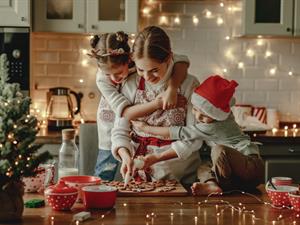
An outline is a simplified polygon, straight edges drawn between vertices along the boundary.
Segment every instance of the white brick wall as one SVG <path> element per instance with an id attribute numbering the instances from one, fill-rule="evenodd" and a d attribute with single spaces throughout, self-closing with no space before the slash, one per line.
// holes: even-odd
<path id="1" fill-rule="evenodd" d="M 300 41 L 296 39 L 264 39 L 261 45 L 257 45 L 257 39 L 233 38 L 225 41 L 226 36 L 238 36 L 241 29 L 241 12 L 237 11 L 233 13 L 228 12 L 228 6 L 241 7 L 241 2 L 225 2 L 225 7 L 221 8 L 216 0 L 211 3 L 184 1 L 174 3 L 157 0 L 159 6 L 152 11 L 153 15 L 149 18 L 140 17 L 140 24 L 147 25 L 159 25 L 159 16 L 164 15 L 169 18 L 170 25 L 163 27 L 170 36 L 174 52 L 188 55 L 191 62 L 190 71 L 201 81 L 211 74 L 222 73 L 228 78 L 237 80 L 240 84 L 235 95 L 238 103 L 278 108 L 284 119 L 288 119 L 291 114 L 295 120 L 300 116 L 300 64 Z M 51 87 L 60 86 L 66 86 L 78 91 L 82 91 L 84 95 L 82 106 L 87 119 L 95 119 L 96 111 L 98 105 L 99 93 L 95 84 L 95 76 L 96 66 L 88 60 L 88 66 L 82 66 L 81 61 L 89 59 L 82 54 L 82 49 L 89 49 L 89 35 L 71 35 L 52 33 L 37 33 L 32 35 L 32 65 L 31 94 L 35 106 L 39 107 L 42 112 L 45 108 L 46 98 L 46 90 Z M 205 10 L 211 10 L 213 18 L 207 19 L 204 15 Z M 193 25 L 192 18 L 195 14 L 199 19 L 199 25 Z M 224 23 L 219 26 L 216 22 L 217 17 L 223 17 Z M 181 24 L 175 24 L 173 20 L 177 15 L 181 18 Z M 252 57 L 247 56 L 247 51 L 250 47 L 255 53 Z M 91 91 L 97 96 L 93 100 L 87 96 Z M 267 50 L 271 52 L 271 56 L 266 58 L 264 54 Z M 244 62 L 244 68 L 238 68 L 238 62 Z M 272 67 L 276 68 L 275 75 L 269 72 Z M 287 74 L 291 70 L 294 74 L 293 78 Z M 83 79 L 85 83 L 80 83 L 78 79 Z M 222 72 L 225 67 L 228 73 Z"/>
<path id="2" fill-rule="evenodd" d="M 207 3 L 200 2 L 172 3 L 163 1 L 159 3 L 162 11 L 154 14 L 150 24 L 145 21 L 144 25 L 159 25 L 159 16 L 165 14 L 171 19 L 178 15 L 182 22 L 178 25 L 170 24 L 169 26 L 165 25 L 163 27 L 168 33 L 172 41 L 174 52 L 180 53 L 188 55 L 191 62 L 190 71 L 193 74 L 201 81 L 206 78 L 209 74 L 218 73 L 222 73 L 230 79 L 236 79 L 240 84 L 237 90 L 236 96 L 238 103 L 260 105 L 258 106 L 275 107 L 280 111 L 284 120 L 289 118 L 296 119 L 300 114 L 300 75 L 300 41 L 296 39 L 262 39 L 262 45 L 257 44 L 257 39 L 252 39 L 234 38 L 230 40 L 225 40 L 226 35 L 239 35 L 241 28 L 241 11 L 237 11 L 233 13 L 228 12 L 228 6 L 233 6 L 241 9 L 241 2 L 232 3 L 226 3 L 224 8 L 220 7 L 217 2 Z M 205 18 L 204 14 L 205 10 L 211 11 L 214 18 L 210 19 Z M 199 25 L 193 25 L 192 18 L 195 14 L 199 19 Z M 223 18 L 224 22 L 221 26 L 217 25 L 216 20 L 218 16 Z M 253 57 L 247 56 L 247 51 L 250 47 L 254 52 Z M 244 68 L 240 69 L 237 66 L 238 62 L 244 62 Z M 276 74 L 270 74 L 270 68 L 276 68 Z M 266 50 L 273 54 L 269 57 L 265 57 Z M 287 74 L 291 70 L 294 74 L 293 78 Z M 227 73 L 222 72 L 224 68 L 227 68 Z"/>

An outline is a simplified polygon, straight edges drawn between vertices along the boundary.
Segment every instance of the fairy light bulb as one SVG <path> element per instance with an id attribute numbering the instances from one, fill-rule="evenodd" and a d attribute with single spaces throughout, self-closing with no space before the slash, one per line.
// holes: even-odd
<path id="1" fill-rule="evenodd" d="M 148 213 L 146 216 L 147 219 L 151 217 L 150 216 Z"/>
<path id="2" fill-rule="evenodd" d="M 212 12 L 208 10 L 205 10 L 205 17 L 207 18 L 211 18 L 212 16 Z"/>
<path id="3" fill-rule="evenodd" d="M 85 56 L 88 52 L 88 50 L 86 49 L 82 49 L 82 52 Z"/>
<path id="4" fill-rule="evenodd" d="M 16 167 L 19 163 L 17 160 L 15 163 Z"/>
<path id="5" fill-rule="evenodd" d="M 25 123 L 29 122 L 28 121 L 28 119 L 25 119 Z"/>
<path id="6" fill-rule="evenodd" d="M 81 65 L 84 66 L 84 67 L 88 65 L 88 61 L 85 59 L 81 61 Z"/>
<path id="7" fill-rule="evenodd" d="M 198 25 L 199 21 L 198 17 L 197 16 L 193 16 L 193 21 L 194 25 Z"/>
<path id="8" fill-rule="evenodd" d="M 144 7 L 142 11 L 145 16 L 149 16 L 150 14 L 150 7 L 145 7 L 145 9 Z"/>
<path id="9" fill-rule="evenodd" d="M 168 23 L 168 18 L 165 16 L 161 16 L 159 19 L 159 24 L 162 25 L 167 25 Z"/>
<path id="10" fill-rule="evenodd" d="M 220 17 L 218 17 L 217 20 L 217 25 L 222 25 L 224 22 L 224 20 Z"/>
<path id="11" fill-rule="evenodd" d="M 293 72 L 291 71 L 289 71 L 288 74 L 289 76 L 293 76 Z"/>
<path id="12" fill-rule="evenodd" d="M 103 213 L 101 216 L 102 220 L 105 216 Z"/>
<path id="13" fill-rule="evenodd" d="M 27 157 L 27 161 L 31 160 L 30 159 L 30 157 Z"/>
<path id="14" fill-rule="evenodd" d="M 253 57 L 255 53 L 254 52 L 252 49 L 248 49 L 246 54 L 248 55 L 246 56 Z"/>
<path id="15" fill-rule="evenodd" d="M 264 44 L 263 40 L 259 39 L 258 41 L 257 39 L 257 44 L 258 46 L 262 46 Z"/>
<path id="16" fill-rule="evenodd" d="M 224 7 L 224 3 L 222 2 L 221 1 L 219 5 L 221 6 L 219 7 Z"/>
<path id="17" fill-rule="evenodd" d="M 177 17 L 179 16 L 175 17 L 174 22 L 176 24 L 180 24 L 180 22 L 181 22 L 179 17 Z"/>
<path id="18" fill-rule="evenodd" d="M 17 127 L 17 125 L 13 125 L 13 128 L 16 129 Z"/>
<path id="19" fill-rule="evenodd" d="M 265 54 L 266 59 L 267 58 L 271 56 L 272 54 L 272 52 L 270 51 L 266 51 Z"/>
<path id="20" fill-rule="evenodd" d="M 225 39 L 226 40 L 230 40 L 230 36 L 226 36 Z"/>
<path id="21" fill-rule="evenodd" d="M 276 68 L 274 67 L 269 70 L 270 75 L 275 75 L 276 73 Z"/>
<path id="22" fill-rule="evenodd" d="M 4 145 L 0 144 L 0 148 L 4 147 L 2 146 Z"/>
<path id="23" fill-rule="evenodd" d="M 170 213 L 170 216 L 174 216 L 174 213 Z"/>
<path id="24" fill-rule="evenodd" d="M 241 69 L 245 68 L 244 67 L 244 63 L 243 62 L 239 62 L 238 64 L 238 68 Z"/>
<path id="25" fill-rule="evenodd" d="M 223 68 L 223 72 L 226 73 L 229 71 L 225 68 Z"/>
<path id="26" fill-rule="evenodd" d="M 83 79 L 79 79 L 79 82 L 82 83 L 85 81 Z"/>
<path id="27" fill-rule="evenodd" d="M 79 225 L 79 221 L 77 219 L 76 221 L 76 225 Z"/>
<path id="28" fill-rule="evenodd" d="M 8 106 L 8 103 L 6 102 L 3 104 L 6 106 Z"/>

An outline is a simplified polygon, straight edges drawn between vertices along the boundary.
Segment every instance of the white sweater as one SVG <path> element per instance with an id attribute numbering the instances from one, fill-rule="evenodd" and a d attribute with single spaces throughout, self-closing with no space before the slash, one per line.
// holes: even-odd
<path id="1" fill-rule="evenodd" d="M 171 148 L 175 150 L 178 156 L 178 158 L 160 162 L 152 166 L 155 172 L 153 179 L 175 179 L 180 180 L 185 183 L 193 182 L 200 162 L 199 152 L 198 151 L 203 143 L 203 139 L 195 139 L 197 140 L 185 141 L 175 141 L 170 145 L 161 147 L 153 146 L 148 146 L 149 149 L 154 152 L 161 152 Z M 126 147 L 131 153 L 133 155 L 137 146 L 131 140 L 129 133 L 131 131 L 129 122 L 124 118 L 116 117 L 115 125 L 112 131 L 112 153 L 116 159 L 120 160 L 117 151 L 120 147 Z M 195 123 L 194 117 L 192 114 L 192 105 L 190 99 L 194 87 L 198 85 L 198 80 L 189 74 L 181 86 L 180 93 L 185 96 L 188 102 L 187 109 L 187 114 L 185 124 L 187 125 L 191 125 Z M 130 102 L 134 102 L 136 91 L 138 87 L 139 76 L 135 74 L 127 79 L 122 88 L 122 92 Z M 168 80 L 167 80 L 159 85 L 152 85 L 146 82 L 145 85 L 145 90 L 153 90 L 157 91 L 157 95 L 162 90 L 161 85 L 165 85 Z M 168 71 L 169 73 L 173 70 L 169 67 Z"/>

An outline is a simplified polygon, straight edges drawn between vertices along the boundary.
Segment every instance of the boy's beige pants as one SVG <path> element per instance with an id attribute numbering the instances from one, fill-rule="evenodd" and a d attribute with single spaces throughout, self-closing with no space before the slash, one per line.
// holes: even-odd
<path id="1" fill-rule="evenodd" d="M 223 191 L 234 190 L 234 189 L 243 190 L 251 190 L 255 188 L 258 184 L 264 183 L 264 163 L 259 155 L 244 155 L 238 151 L 234 149 L 222 145 L 218 145 L 212 148 L 211 153 L 212 165 L 204 165 L 198 169 L 198 177 L 202 183 L 212 180 L 216 181 Z"/>

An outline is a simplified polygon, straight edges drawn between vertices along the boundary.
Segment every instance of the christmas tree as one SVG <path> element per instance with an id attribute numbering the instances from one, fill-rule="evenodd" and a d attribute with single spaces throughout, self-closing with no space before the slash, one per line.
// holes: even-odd
<path id="1" fill-rule="evenodd" d="M 39 130 L 38 123 L 36 117 L 29 115 L 31 101 L 30 97 L 25 97 L 20 91 L 19 83 L 8 83 L 9 77 L 8 78 L 9 64 L 6 54 L 2 54 L 0 57 L 0 190 L 5 188 L 10 184 L 14 182 L 19 183 L 23 177 L 34 176 L 36 173 L 36 169 L 40 163 L 46 162 L 51 156 L 48 151 L 41 154 L 37 154 L 37 150 L 42 146 L 34 143 L 36 135 Z"/>

